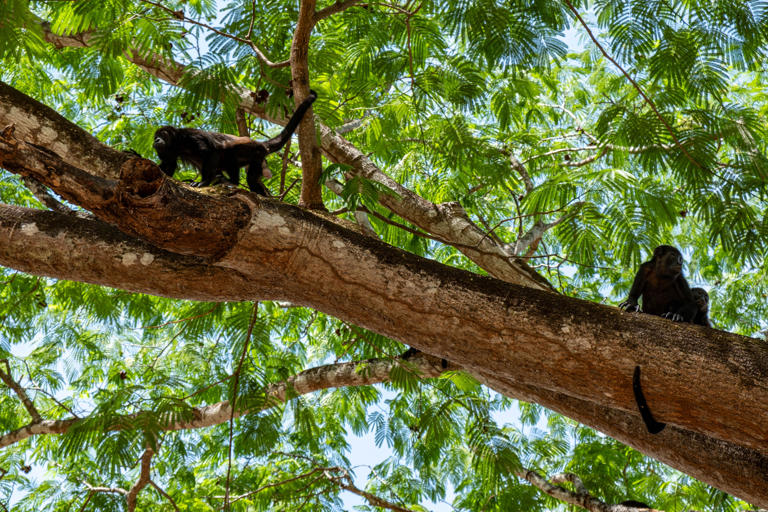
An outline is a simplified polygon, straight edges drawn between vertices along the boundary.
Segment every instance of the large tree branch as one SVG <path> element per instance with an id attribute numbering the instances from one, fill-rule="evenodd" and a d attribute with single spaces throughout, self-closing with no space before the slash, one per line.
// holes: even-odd
<path id="1" fill-rule="evenodd" d="M 469 219 L 462 207 L 457 203 L 436 204 L 424 199 L 386 175 L 365 155 L 348 141 L 321 124 L 320 131 L 325 152 L 333 161 L 351 166 L 352 173 L 383 185 L 392 190 L 395 194 L 381 194 L 378 201 L 388 209 L 422 229 L 453 244 L 470 259 L 478 264 L 491 275 L 508 282 L 545 290 L 553 290 L 549 284 L 525 264 L 517 260 L 514 254 L 498 243 Z"/>
<path id="2" fill-rule="evenodd" d="M 250 299 L 278 299 L 312 307 L 462 365 L 485 383 L 504 394 L 536 402 L 588 424 L 698 478 L 755 503 L 768 503 L 768 474 L 765 456 L 768 427 L 762 420 L 767 393 L 768 349 L 747 338 L 694 326 L 678 325 L 656 317 L 626 314 L 615 308 L 512 285 L 442 265 L 390 247 L 294 206 L 261 199 L 245 191 L 236 191 L 232 199 L 196 194 L 163 177 L 158 168 L 136 158 L 123 164 L 123 182 L 97 179 L 60 161 L 56 155 L 8 137 L 0 145 L 0 158 L 6 168 L 37 179 L 71 201 L 87 203 L 94 212 L 167 251 L 187 253 L 213 269 L 245 278 L 246 290 L 216 283 L 220 301 L 252 292 Z M 24 270 L 71 279 L 73 272 L 65 265 L 39 270 L 16 251 L 32 246 L 53 260 L 56 241 L 49 250 L 50 234 L 33 222 L 11 223 L 0 229 L 0 264 L 24 266 Z M 657 437 L 646 433 L 632 396 L 631 375 L 636 364 L 643 365 L 647 397 L 656 416 L 670 425 Z M 104 262 L 93 262 L 94 270 L 78 267 L 78 280 L 105 284 L 124 279 L 96 271 Z M 190 296 L 183 282 L 166 277 L 143 285 L 145 293 L 169 292 L 165 281 L 174 280 L 178 297 Z M 207 221 L 210 234 L 200 243 Z M 188 212 L 180 226 L 179 212 Z"/>
<path id="3" fill-rule="evenodd" d="M 463 211 L 451 203 L 439 205 L 422 198 L 393 180 L 379 169 L 368 157 L 348 141 L 325 125 L 318 123 L 323 153 L 335 162 L 349 165 L 352 173 L 384 185 L 394 191 L 394 195 L 381 195 L 380 200 L 381 204 L 396 214 L 422 229 L 454 245 L 465 255 L 494 277 L 513 283 L 536 288 L 553 290 L 551 285 L 523 262 L 519 261 L 513 253 L 490 237 L 467 217 Z M 130 51 L 125 57 L 153 76 L 172 85 L 178 85 L 184 72 L 184 65 L 158 55 L 143 57 L 136 51 Z M 250 90 L 239 88 L 240 107 L 261 119 L 281 125 L 287 124 L 287 118 L 269 115 L 262 106 L 256 103 Z M 52 33 L 48 25 L 40 20 L 46 40 L 58 46 L 84 47 L 90 45 L 90 38 L 84 35 L 64 37 Z M 17 120 L 4 117 L 0 108 L 0 127 Z M 49 146 L 20 132 L 21 137 L 42 145 Z M 306 116 L 301 126 L 311 123 L 310 116 Z M 102 168 L 114 173 L 115 166 Z M 302 166 L 306 161 L 302 154 Z M 303 181 L 309 182 L 307 175 Z"/>
<path id="4" fill-rule="evenodd" d="M 96 219 L 85 219 L 53 212 L 0 204 L 0 260 L 3 265 L 33 274 L 103 285 L 140 293 L 205 301 L 221 301 L 221 290 L 230 290 L 228 300 L 236 301 L 249 300 L 258 294 L 258 289 L 252 286 L 247 277 L 224 268 L 208 265 L 203 258 L 171 253 L 124 234 L 112 226 Z"/>
<path id="5" fill-rule="evenodd" d="M 121 163 L 133 156 L 113 149 L 100 143 L 97 139 L 66 119 L 54 110 L 30 98 L 4 83 L 0 81 L 0 129 L 10 124 L 14 125 L 19 136 L 30 142 L 46 148 L 60 155 L 75 166 L 84 169 L 118 169 Z"/>

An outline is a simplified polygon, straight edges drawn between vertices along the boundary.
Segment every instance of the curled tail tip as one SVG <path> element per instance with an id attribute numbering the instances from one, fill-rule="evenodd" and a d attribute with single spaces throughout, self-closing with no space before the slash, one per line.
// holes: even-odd
<path id="1" fill-rule="evenodd" d="M 637 405 L 648 432 L 653 435 L 660 433 L 666 426 L 666 423 L 657 421 L 653 416 L 649 408 L 641 387 L 640 378 L 640 367 L 639 365 L 635 367 L 633 377 L 633 392 L 635 399 Z"/>

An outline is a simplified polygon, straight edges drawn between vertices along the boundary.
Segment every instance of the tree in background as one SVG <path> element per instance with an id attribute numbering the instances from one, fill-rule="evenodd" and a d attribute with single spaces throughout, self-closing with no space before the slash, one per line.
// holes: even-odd
<path id="1" fill-rule="evenodd" d="M 0 295 L 0 508 L 24 510 L 340 510 L 351 492 L 366 510 L 545 510 L 574 508 L 625 511 L 624 499 L 640 500 L 662 510 L 743 510 L 768 505 L 767 349 L 760 331 L 766 328 L 766 98 L 762 91 L 768 39 L 768 5 L 762 2 L 508 2 L 404 3 L 107 0 L 67 2 L 7 0 L 0 5 Z M 267 139 L 276 133 L 312 87 L 319 95 L 291 143 L 270 158 L 272 200 L 224 185 L 198 190 L 165 178 L 154 164 L 122 150 L 153 158 L 152 133 L 161 125 L 188 126 Z M 637 267 L 659 243 L 683 248 L 690 282 L 708 288 L 716 331 L 621 312 L 611 305 L 625 297 Z M 667 429 L 655 436 L 646 432 L 632 396 L 631 375 L 641 365 L 646 395 Z M 351 462 L 350 435 L 369 433 L 392 454 L 363 468 Z M 584 49 L 570 54 L 562 33 L 581 33 Z"/>

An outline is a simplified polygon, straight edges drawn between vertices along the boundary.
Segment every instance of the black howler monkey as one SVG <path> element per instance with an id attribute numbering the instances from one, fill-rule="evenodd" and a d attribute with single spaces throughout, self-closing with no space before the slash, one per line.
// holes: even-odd
<path id="1" fill-rule="evenodd" d="M 709 305 L 709 295 L 705 289 L 697 287 L 691 289 L 694 301 L 697 307 L 697 311 L 692 321 L 692 323 L 709 327 L 712 327 L 708 317 Z"/>
<path id="2" fill-rule="evenodd" d="M 642 295 L 642 312 L 665 317 L 677 321 L 692 322 L 698 309 L 690 288 L 682 273 L 683 257 L 679 250 L 671 246 L 662 245 L 655 248 L 651 260 L 643 263 L 638 270 L 628 298 L 618 306 L 627 311 L 639 311 L 638 300 Z"/>
<path id="3" fill-rule="evenodd" d="M 271 173 L 266 162 L 266 156 L 281 149 L 290 138 L 305 114 L 317 97 L 316 93 L 310 89 L 310 95 L 299 105 L 287 124 L 278 136 L 263 142 L 255 141 L 249 138 L 191 128 L 161 127 L 155 132 L 153 146 L 161 160 L 160 167 L 167 176 L 173 176 L 177 167 L 177 158 L 192 165 L 200 171 L 201 181 L 192 186 L 208 186 L 215 178 L 224 172 L 233 184 L 239 184 L 240 168 L 247 165 L 247 183 L 250 190 L 265 196 L 270 195 L 262 182 L 262 177 L 271 178 Z"/>

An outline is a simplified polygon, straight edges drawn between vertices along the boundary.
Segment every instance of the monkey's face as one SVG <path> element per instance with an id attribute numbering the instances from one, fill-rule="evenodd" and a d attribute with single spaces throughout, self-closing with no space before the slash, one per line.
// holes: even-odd
<path id="1" fill-rule="evenodd" d="M 671 277 L 675 277 L 681 274 L 683 265 L 683 258 L 681 253 L 676 248 L 669 246 L 659 246 L 654 251 L 653 259 L 655 260 L 655 269 L 659 276 L 660 275 Z"/>
<path id="2" fill-rule="evenodd" d="M 694 299 L 699 309 L 704 312 L 708 312 L 709 307 L 708 305 L 709 301 L 709 297 L 707 292 L 702 288 L 694 288 L 691 290 Z"/>
<path id="3" fill-rule="evenodd" d="M 154 149 L 158 152 L 158 154 L 165 152 L 168 148 L 172 146 L 176 135 L 176 130 L 172 127 L 168 126 L 166 127 L 161 127 L 155 132 L 153 144 Z"/>

